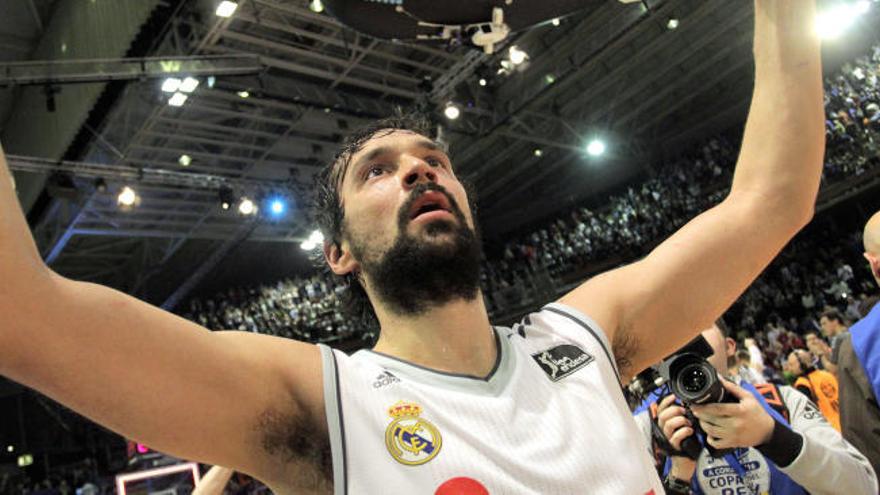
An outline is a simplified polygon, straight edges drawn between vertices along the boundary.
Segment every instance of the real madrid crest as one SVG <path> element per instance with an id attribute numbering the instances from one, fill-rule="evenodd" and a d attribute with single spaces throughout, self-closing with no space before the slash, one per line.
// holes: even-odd
<path id="1" fill-rule="evenodd" d="M 385 436 L 386 446 L 392 457 L 400 463 L 411 466 L 425 464 L 436 456 L 442 445 L 442 440 L 439 430 L 431 423 L 420 416 L 422 410 L 420 406 L 410 402 L 401 401 L 388 409 L 389 415 L 394 419 L 387 427 Z"/>

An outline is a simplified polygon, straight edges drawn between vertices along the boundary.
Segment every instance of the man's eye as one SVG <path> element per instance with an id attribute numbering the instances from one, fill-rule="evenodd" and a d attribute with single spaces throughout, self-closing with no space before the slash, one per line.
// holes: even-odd
<path id="1" fill-rule="evenodd" d="M 371 166 L 367 171 L 366 176 L 364 176 L 368 179 L 381 174 L 385 172 L 384 171 L 383 167 L 379 166 Z"/>
<path id="2" fill-rule="evenodd" d="M 443 164 L 441 160 L 437 158 L 433 157 L 427 157 L 425 160 L 429 165 L 434 166 L 442 166 Z"/>

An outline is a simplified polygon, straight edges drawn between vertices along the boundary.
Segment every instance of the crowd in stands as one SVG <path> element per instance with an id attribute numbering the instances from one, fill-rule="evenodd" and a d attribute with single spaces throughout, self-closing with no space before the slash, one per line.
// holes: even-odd
<path id="1" fill-rule="evenodd" d="M 737 157 L 738 141 L 727 137 L 713 137 L 690 152 L 657 167 L 658 175 L 607 199 L 599 209 L 578 208 L 564 214 L 540 228 L 507 241 L 500 256 L 484 262 L 481 278 L 490 313 L 499 314 L 511 305 L 554 296 L 537 288 L 560 287 L 571 274 L 590 275 L 589 267 L 611 262 L 623 263 L 639 257 L 700 212 L 718 203 L 727 193 Z M 338 294 L 342 289 L 335 278 L 324 273 L 305 278 L 287 279 L 259 288 L 233 288 L 210 299 L 191 299 L 184 316 L 209 328 L 253 331 L 310 341 L 331 341 L 353 337 L 369 341 L 375 337 L 349 325 L 340 306 Z M 826 79 L 827 147 L 823 186 L 877 168 L 880 125 L 880 44 L 871 53 L 843 66 L 836 76 Z M 831 295 L 822 274 L 835 272 L 840 246 L 834 243 L 805 241 L 803 247 L 786 250 L 770 271 L 742 298 L 740 328 L 753 332 L 770 312 L 798 317 L 797 303 L 821 307 Z M 808 262 L 784 263 L 796 256 L 798 248 L 813 254 Z M 798 290 L 779 291 L 779 286 Z M 845 292 L 836 289 L 837 298 Z"/>

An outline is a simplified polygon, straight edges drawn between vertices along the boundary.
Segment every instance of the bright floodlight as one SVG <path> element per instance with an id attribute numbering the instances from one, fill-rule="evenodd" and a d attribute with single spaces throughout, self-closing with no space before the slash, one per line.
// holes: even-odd
<path id="1" fill-rule="evenodd" d="M 861 2 L 838 4 L 824 11 L 817 14 L 816 21 L 816 30 L 820 38 L 828 40 L 835 39 L 841 36 L 855 21 L 859 16 L 867 12 L 871 8 L 868 1 Z"/>
<path id="2" fill-rule="evenodd" d="M 192 159 L 189 155 L 185 154 L 184 154 L 180 156 L 178 161 L 180 165 L 185 167 L 190 165 Z"/>
<path id="3" fill-rule="evenodd" d="M 592 156 L 599 156 L 603 154 L 606 150 L 606 146 L 601 140 L 595 139 L 588 144 L 587 149 L 588 154 Z"/>
<path id="4" fill-rule="evenodd" d="M 543 151 L 539 148 L 535 148 L 533 153 L 535 157 L 540 157 L 543 155 Z"/>
<path id="5" fill-rule="evenodd" d="M 480 86 L 486 86 L 487 84 L 487 82 L 485 78 L 480 78 L 478 82 Z"/>
<path id="6" fill-rule="evenodd" d="M 667 27 L 669 30 L 673 30 L 677 28 L 679 25 L 679 20 L 675 18 L 670 18 L 667 23 Z"/>
<path id="7" fill-rule="evenodd" d="M 319 13 L 323 11 L 324 10 L 324 6 L 321 0 L 311 0 L 309 7 L 313 12 Z"/>
<path id="8" fill-rule="evenodd" d="M 250 95 L 248 91 L 240 91 L 236 94 L 241 98 L 248 98 Z"/>
<path id="9" fill-rule="evenodd" d="M 215 12 L 216 16 L 230 18 L 236 10 L 239 5 L 235 2 L 227 0 L 223 0 L 218 6 Z"/>
<path id="10" fill-rule="evenodd" d="M 122 190 L 118 196 L 117 201 L 119 205 L 124 206 L 130 206 L 134 205 L 137 199 L 137 195 L 133 189 L 127 186 L 125 186 Z"/>
<path id="11" fill-rule="evenodd" d="M 551 23 L 552 23 L 553 26 L 559 26 L 561 22 L 559 17 L 556 18 L 552 19 Z"/>
<path id="12" fill-rule="evenodd" d="M 181 80 L 177 78 L 170 77 L 165 79 L 163 83 L 161 88 L 163 92 L 172 93 L 178 91 L 182 82 Z"/>
<path id="13" fill-rule="evenodd" d="M 324 237 L 321 231 L 319 230 L 314 230 L 310 235 L 311 236 L 307 240 L 318 244 L 320 244 L 324 242 Z"/>
<path id="14" fill-rule="evenodd" d="M 242 199 L 239 205 L 239 211 L 241 214 L 248 215 L 255 213 L 256 207 L 250 199 L 246 198 L 242 198 Z"/>
<path id="15" fill-rule="evenodd" d="M 446 106 L 444 110 L 444 114 L 448 119 L 453 120 L 457 119 L 460 115 L 460 111 L 458 107 L 451 103 Z"/>
<path id="16" fill-rule="evenodd" d="M 183 93 L 177 92 L 168 99 L 168 104 L 172 106 L 179 107 L 183 105 L 186 101 L 188 97 L 187 95 Z"/>
<path id="17" fill-rule="evenodd" d="M 523 51 L 519 49 L 515 46 L 511 46 L 509 50 L 509 56 L 510 62 L 514 64 L 514 65 L 518 65 L 525 61 L 527 54 Z"/>
<path id="18" fill-rule="evenodd" d="M 282 215 L 286 209 L 286 205 L 284 201 L 280 199 L 275 199 L 271 201 L 270 208 L 271 212 L 276 215 Z"/>
<path id="19" fill-rule="evenodd" d="M 318 244 L 310 240 L 304 240 L 300 245 L 301 249 L 305 250 L 306 251 L 310 251 L 314 249 L 317 245 Z"/>
<path id="20" fill-rule="evenodd" d="M 179 90 L 185 93 L 191 93 L 197 88 L 199 84 L 199 80 L 192 77 L 188 77 L 183 80 L 179 87 Z"/>
<path id="21" fill-rule="evenodd" d="M 11 452 L 10 453 L 14 451 L 14 447 L 12 445 L 8 445 L 10 446 L 7 446 L 7 452 Z"/>

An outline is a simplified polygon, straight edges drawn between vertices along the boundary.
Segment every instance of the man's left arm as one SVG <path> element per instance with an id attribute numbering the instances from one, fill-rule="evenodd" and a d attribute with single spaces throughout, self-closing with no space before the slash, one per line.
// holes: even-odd
<path id="1" fill-rule="evenodd" d="M 606 331 L 624 375 L 637 372 L 672 352 L 709 326 L 730 306 L 788 242 L 811 219 L 820 179 L 824 152 L 824 128 L 820 44 L 814 32 L 815 0 L 755 0 L 755 52 L 756 83 L 741 149 L 730 193 L 723 202 L 692 220 L 641 261 L 593 278 L 562 298 L 561 302 L 589 315 Z"/>

